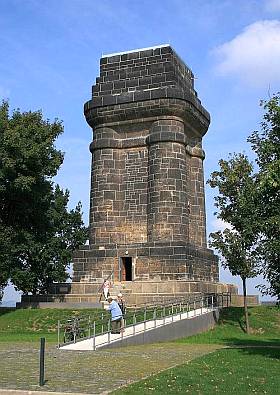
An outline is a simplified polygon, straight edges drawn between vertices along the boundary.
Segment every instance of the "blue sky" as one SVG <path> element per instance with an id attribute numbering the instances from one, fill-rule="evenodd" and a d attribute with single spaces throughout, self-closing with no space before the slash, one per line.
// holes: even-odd
<path id="1" fill-rule="evenodd" d="M 90 99 L 91 87 L 99 73 L 99 58 L 104 54 L 170 43 L 179 55 L 191 68 L 196 76 L 195 87 L 204 107 L 210 112 L 212 120 L 209 130 L 204 139 L 204 148 L 206 152 L 205 169 L 205 179 L 216 169 L 218 160 L 227 157 L 229 152 L 245 152 L 252 156 L 246 138 L 252 131 L 259 128 L 262 114 L 259 101 L 280 90 L 280 0 L 117 0 L 0 0 L 0 98 L 9 99 L 11 109 L 18 108 L 22 111 L 42 109 L 45 118 L 63 120 L 65 131 L 57 144 L 65 153 L 65 160 L 56 181 L 70 190 L 72 207 L 81 199 L 83 205 L 84 219 L 88 223 L 90 156 L 88 148 L 91 138 L 91 131 L 84 120 L 83 103 Z M 216 193 L 206 186 L 207 222 L 208 233 L 224 226 L 214 218 L 213 198 Z M 238 280 L 221 270 L 221 281 L 234 283 Z M 5 296 L 6 300 L 16 298 L 10 287 Z M 261 279 L 249 283 L 249 292 L 255 293 L 254 285 Z"/>

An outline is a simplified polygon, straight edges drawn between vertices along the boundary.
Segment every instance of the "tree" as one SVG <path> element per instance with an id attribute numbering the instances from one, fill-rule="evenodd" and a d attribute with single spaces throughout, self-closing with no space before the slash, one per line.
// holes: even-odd
<path id="1" fill-rule="evenodd" d="M 218 187 L 219 195 L 215 197 L 215 205 L 219 210 L 216 214 L 218 218 L 229 224 L 230 228 L 210 234 L 211 241 L 210 245 L 219 251 L 223 258 L 222 263 L 224 267 L 228 268 L 233 275 L 238 275 L 242 278 L 244 302 L 244 310 L 246 326 L 246 333 L 250 332 L 246 295 L 246 280 L 258 274 L 258 265 L 256 257 L 256 248 L 258 237 L 258 233 L 256 232 L 258 220 L 255 210 L 255 181 L 253 175 L 253 168 L 247 157 L 242 154 L 234 154 L 228 161 L 224 160 L 219 160 L 220 171 L 213 172 L 208 182 L 212 188 Z"/>
<path id="2" fill-rule="evenodd" d="M 38 238 L 35 233 L 24 230 L 18 233 L 17 243 L 17 247 L 13 256 L 11 274 L 11 280 L 17 287 L 25 293 L 30 292 L 34 294 L 39 293 L 46 293 L 50 285 L 53 281 L 64 282 L 68 276 L 66 269 L 71 261 L 72 251 L 84 242 L 87 234 L 81 218 L 81 207 L 80 202 L 75 209 L 67 212 L 67 206 L 69 199 L 69 192 L 61 190 L 57 184 L 54 191 L 49 196 L 49 200 L 50 204 L 46 214 L 48 225 L 45 229 L 45 233 L 43 237 Z"/>
<path id="3" fill-rule="evenodd" d="M 280 301 L 280 98 L 279 94 L 274 96 L 268 101 L 262 101 L 261 104 L 266 111 L 261 126 L 261 132 L 256 131 L 247 139 L 251 144 L 252 148 L 257 155 L 256 162 L 258 166 L 258 171 L 256 175 L 256 208 L 259 220 L 258 227 L 258 231 L 260 235 L 260 240 L 258 248 L 259 257 L 263 263 L 263 273 L 271 285 L 265 292 L 277 297 Z"/>
<path id="4" fill-rule="evenodd" d="M 64 281 L 67 277 L 65 271 L 71 259 L 71 252 L 84 242 L 87 237 L 87 232 L 83 224 L 81 216 L 81 207 L 80 202 L 75 209 L 68 212 L 67 207 L 69 199 L 69 191 L 64 191 L 54 184 L 52 179 L 56 174 L 63 161 L 63 153 L 55 148 L 54 141 L 63 131 L 62 123 L 56 120 L 52 123 L 44 120 L 41 111 L 22 113 L 18 110 L 13 112 L 10 118 L 9 113 L 9 107 L 7 102 L 3 102 L 0 108 L 0 229 L 1 233 L 0 248 L 0 287 L 4 287 L 10 277 L 17 289 L 21 290 L 25 293 L 46 292 L 48 285 L 55 281 Z"/>
<path id="5" fill-rule="evenodd" d="M 10 252 L 12 248 L 12 241 L 11 243 L 13 233 L 11 228 L 2 226 L 1 221 L 0 222 L 0 277 L 0 303 L 1 301 L 3 296 L 4 290 L 7 284 L 10 277 L 10 268 L 11 264 L 10 257 Z"/>

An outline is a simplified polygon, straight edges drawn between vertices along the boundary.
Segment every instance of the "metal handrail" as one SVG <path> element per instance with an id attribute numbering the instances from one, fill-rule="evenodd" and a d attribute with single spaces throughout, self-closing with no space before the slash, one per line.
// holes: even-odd
<path id="1" fill-rule="evenodd" d="M 180 317 L 186 312 L 188 319 L 190 311 L 194 311 L 194 316 L 199 314 L 197 307 L 198 305 L 201 315 L 203 312 L 203 308 L 213 308 L 229 307 L 231 300 L 231 293 L 222 293 L 218 294 L 212 293 L 197 296 L 193 296 L 186 298 L 178 298 L 171 300 L 165 301 L 165 303 L 149 305 L 145 304 L 136 308 L 127 310 L 125 317 L 125 324 L 126 328 L 133 327 L 133 335 L 136 335 L 136 325 L 143 323 L 145 332 L 147 328 L 147 322 L 153 321 L 154 327 L 157 327 L 157 322 L 164 325 L 168 322 L 169 324 L 169 317 L 173 323 L 174 316 L 178 315 L 178 308 Z M 65 339 L 65 323 L 63 324 L 63 321 L 58 321 L 58 349 L 62 344 L 64 345 L 87 339 L 94 337 L 93 344 L 93 349 L 96 350 L 96 336 L 107 334 L 107 342 L 110 343 L 111 339 L 110 333 L 111 329 L 111 322 L 109 317 L 109 313 L 102 312 L 100 318 L 98 314 L 96 319 L 92 321 L 91 316 L 79 318 L 76 317 L 76 326 L 73 326 L 78 329 L 72 336 L 70 339 Z M 64 335 L 63 342 L 61 342 L 61 329 L 64 328 Z M 65 322 L 69 324 L 70 319 Z"/>

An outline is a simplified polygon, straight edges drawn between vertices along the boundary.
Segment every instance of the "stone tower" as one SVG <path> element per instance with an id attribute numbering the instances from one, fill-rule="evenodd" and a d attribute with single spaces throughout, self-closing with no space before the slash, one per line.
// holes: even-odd
<path id="1" fill-rule="evenodd" d="M 100 61 L 100 74 L 92 90 L 92 99 L 84 104 L 84 115 L 93 132 L 93 140 L 90 146 L 92 159 L 90 206 L 90 243 L 75 253 L 73 282 L 80 283 L 98 283 L 111 274 L 115 282 L 154 282 L 195 281 L 213 283 L 218 281 L 218 267 L 216 255 L 206 245 L 205 206 L 202 139 L 210 124 L 210 116 L 201 104 L 194 89 L 194 75 L 169 44 L 156 47 L 103 56 Z"/>

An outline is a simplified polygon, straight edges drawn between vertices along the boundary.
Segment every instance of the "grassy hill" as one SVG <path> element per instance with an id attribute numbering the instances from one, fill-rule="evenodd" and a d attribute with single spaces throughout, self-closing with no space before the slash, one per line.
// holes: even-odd
<path id="1" fill-rule="evenodd" d="M 80 317 L 89 317 L 93 320 L 105 310 L 95 309 L 83 309 L 79 310 L 61 309 L 20 309 L 16 310 L 10 309 L 0 309 L 0 341 L 37 341 L 39 337 L 45 337 L 50 342 L 55 342 L 57 339 L 57 326 L 58 320 L 65 321 L 73 316 Z"/>
<path id="2" fill-rule="evenodd" d="M 258 306 L 249 309 L 249 319 L 252 330 L 249 336 L 244 331 L 243 308 L 233 308 L 225 309 L 221 312 L 218 324 L 214 329 L 194 336 L 176 340 L 176 342 L 182 343 L 217 344 L 226 344 L 230 345 L 239 344 L 270 344 L 279 344 L 280 322 L 280 312 L 279 308 L 272 306 Z M 93 309 L 83 309 L 79 310 L 61 309 L 0 309 L 0 341 L 29 341 L 36 340 L 42 336 L 46 337 L 48 341 L 55 342 L 56 338 L 57 324 L 58 320 L 65 321 L 69 318 L 74 316 L 83 317 L 91 317 L 92 321 L 103 312 L 106 316 L 105 310 Z"/>
<path id="3" fill-rule="evenodd" d="M 245 331 L 245 325 L 243 308 L 235 307 L 222 310 L 220 316 L 218 324 L 212 330 L 193 336 L 177 340 L 176 342 L 203 344 L 216 344 L 239 345 L 245 344 L 258 345 L 280 345 L 280 309 L 275 306 L 258 306 L 249 308 L 249 320 L 251 328 L 251 333 L 248 335 Z"/>

